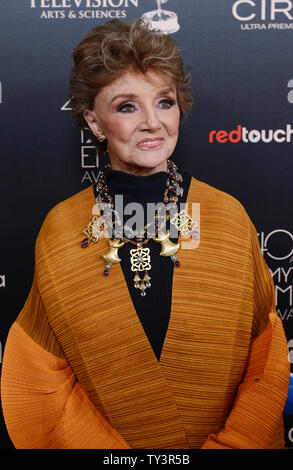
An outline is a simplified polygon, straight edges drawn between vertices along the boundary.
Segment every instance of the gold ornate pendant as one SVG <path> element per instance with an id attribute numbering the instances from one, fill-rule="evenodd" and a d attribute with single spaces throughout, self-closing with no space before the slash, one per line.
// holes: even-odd
<path id="1" fill-rule="evenodd" d="M 83 230 L 83 232 L 87 237 L 89 240 L 95 242 L 93 243 L 97 243 L 99 239 L 100 239 L 104 232 L 104 221 L 102 217 L 100 217 L 94 216 L 87 226 L 85 230 Z"/>
<path id="2" fill-rule="evenodd" d="M 131 270 L 135 272 L 134 280 L 134 287 L 140 289 L 142 297 L 146 295 L 145 289 L 151 287 L 150 278 L 148 272 L 151 268 L 150 248 L 142 248 L 139 243 L 136 249 L 131 249 L 130 251 L 131 259 L 130 257 L 131 265 Z M 143 272 L 142 271 L 146 272 L 143 278 L 140 277 L 139 272 Z"/>
<path id="3" fill-rule="evenodd" d="M 175 216 L 169 221 L 178 229 L 176 230 L 180 231 L 183 237 L 187 237 L 198 227 L 198 223 L 184 210 L 181 210 L 179 213 L 175 214 Z"/>

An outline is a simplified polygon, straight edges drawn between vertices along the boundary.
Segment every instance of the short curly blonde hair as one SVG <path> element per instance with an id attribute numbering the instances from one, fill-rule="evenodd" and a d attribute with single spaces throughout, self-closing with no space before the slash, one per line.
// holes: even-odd
<path id="1" fill-rule="evenodd" d="M 81 127 L 85 126 L 83 114 L 86 109 L 93 109 L 95 97 L 102 88 L 121 76 L 130 69 L 135 69 L 144 73 L 150 68 L 161 73 L 168 82 L 176 87 L 179 108 L 182 116 L 187 115 L 192 105 L 192 98 L 190 74 L 185 72 L 182 57 L 176 42 L 170 37 L 149 29 L 143 20 L 139 19 L 130 25 L 119 20 L 112 20 L 96 27 L 86 35 L 73 52 L 74 65 L 72 69 L 70 78 L 72 114 L 78 121 Z"/>

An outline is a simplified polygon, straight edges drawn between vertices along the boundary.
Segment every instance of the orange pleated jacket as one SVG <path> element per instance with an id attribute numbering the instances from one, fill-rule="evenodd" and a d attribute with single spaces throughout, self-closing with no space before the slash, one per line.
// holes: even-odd
<path id="1" fill-rule="evenodd" d="M 242 206 L 236 199 L 192 177 L 187 200 L 187 209 L 191 216 L 192 203 L 200 203 L 200 242 L 197 248 L 180 248 L 178 255 L 182 266 L 174 269 L 171 316 L 160 360 L 157 360 L 133 306 L 120 264 L 114 265 L 108 277 L 103 276 L 104 262 L 101 256 L 108 248 L 108 241 L 105 237 L 85 249 L 81 248 L 82 232 L 91 218 L 95 201 L 92 186 L 53 207 L 45 219 L 36 241 L 34 277 L 30 293 L 22 310 L 10 329 L 4 353 L 1 383 L 2 408 L 9 435 L 16 448 L 103 449 L 143 448 L 178 449 L 218 448 L 229 449 L 263 449 L 284 447 L 282 414 L 287 397 L 290 368 L 287 343 L 282 324 L 276 313 L 273 281 L 260 250 L 256 231 Z"/>

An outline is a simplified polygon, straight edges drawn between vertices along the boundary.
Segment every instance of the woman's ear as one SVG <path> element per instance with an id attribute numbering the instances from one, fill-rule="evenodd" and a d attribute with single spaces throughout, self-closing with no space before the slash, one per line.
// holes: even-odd
<path id="1" fill-rule="evenodd" d="M 98 131 L 98 126 L 95 114 L 95 112 L 87 109 L 87 110 L 84 111 L 83 116 L 89 127 L 93 133 L 94 134 L 96 134 Z"/>
<path id="2" fill-rule="evenodd" d="M 100 142 L 104 141 L 105 139 L 105 135 L 104 137 L 103 132 L 99 127 L 96 117 L 95 112 L 90 110 L 85 110 L 83 114 L 83 116 L 88 125 L 92 132 Z"/>

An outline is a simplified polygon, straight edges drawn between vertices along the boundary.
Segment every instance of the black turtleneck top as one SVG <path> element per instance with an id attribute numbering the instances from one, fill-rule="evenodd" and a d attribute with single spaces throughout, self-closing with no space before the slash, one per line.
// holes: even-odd
<path id="1" fill-rule="evenodd" d="M 146 295 L 142 297 L 140 289 L 135 289 L 133 280 L 135 272 L 131 271 L 130 252 L 135 246 L 128 242 L 118 250 L 122 269 L 134 307 L 158 361 L 159 361 L 170 318 L 172 290 L 173 269 L 182 269 L 175 266 L 169 257 L 160 256 L 161 244 L 150 239 L 146 246 L 150 249 L 151 269 L 148 273 L 151 278 L 151 287 L 146 289 Z M 106 167 L 103 171 L 113 200 L 115 195 L 123 194 L 123 207 L 132 202 L 140 203 L 143 207 L 146 215 L 147 203 L 158 203 L 163 201 L 163 197 L 166 186 L 167 172 L 160 172 L 147 176 L 138 176 Z M 187 172 L 178 168 L 178 172 L 182 175 L 184 181 L 180 184 L 183 189 L 183 195 L 178 197 L 178 210 L 183 208 L 179 204 L 185 204 L 191 178 Z M 124 225 L 134 214 L 124 216 Z M 93 186 L 95 196 L 97 198 L 96 185 Z M 119 286 L 115 287 L 119 296 Z M 178 239 L 170 239 L 176 243 Z M 111 272 L 108 280 L 111 282 Z M 110 269 L 116 269 L 115 265 Z"/>

